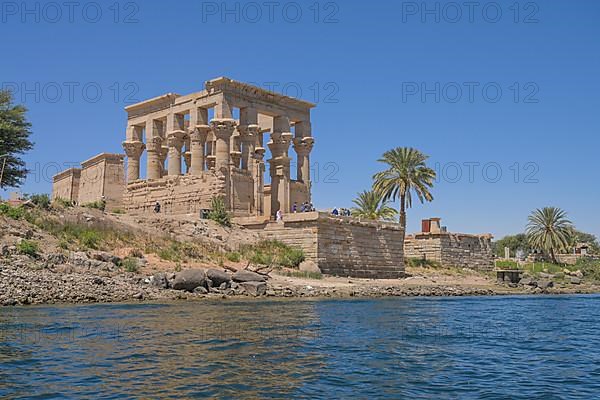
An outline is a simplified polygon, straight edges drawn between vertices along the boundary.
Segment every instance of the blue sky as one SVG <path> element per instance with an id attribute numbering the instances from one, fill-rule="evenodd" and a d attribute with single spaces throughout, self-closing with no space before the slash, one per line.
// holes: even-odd
<path id="1" fill-rule="evenodd" d="M 1 44 L 0 80 L 3 86 L 17 87 L 16 100 L 26 104 L 33 127 L 35 150 L 25 156 L 32 173 L 21 191 L 50 192 L 52 175 L 60 167 L 83 160 L 101 151 L 120 152 L 126 124 L 125 105 L 169 92 L 184 94 L 203 89 L 203 81 L 221 76 L 249 82 L 318 103 L 312 118 L 316 144 L 311 159 L 319 173 L 314 182 L 314 197 L 317 207 L 349 206 L 356 193 L 370 186 L 372 174 L 382 167 L 376 161 L 384 151 L 396 146 L 414 146 L 427 154 L 441 176 L 434 189 L 435 201 L 425 205 L 415 204 L 409 212 L 409 231 L 418 230 L 420 218 L 439 216 L 452 232 L 491 232 L 497 236 L 522 231 L 530 210 L 552 204 L 565 209 L 579 229 L 600 235 L 598 170 L 600 87 L 600 3 L 592 0 L 572 2 L 517 2 L 513 0 L 496 2 L 438 2 L 345 1 L 329 2 L 204 2 L 200 1 L 80 2 L 70 8 L 62 3 L 3 2 L 0 17 Z"/>

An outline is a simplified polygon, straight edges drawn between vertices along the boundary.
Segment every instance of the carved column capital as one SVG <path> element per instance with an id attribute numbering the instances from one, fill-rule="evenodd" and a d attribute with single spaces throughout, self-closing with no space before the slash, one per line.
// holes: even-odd
<path id="1" fill-rule="evenodd" d="M 293 143 L 294 149 L 298 155 L 304 156 L 309 155 L 312 150 L 314 146 L 314 137 L 297 137 L 293 139 Z"/>
<path id="2" fill-rule="evenodd" d="M 159 153 L 161 151 L 163 140 L 160 136 L 156 136 L 147 141 L 146 150 L 149 152 L 155 152 Z"/>
<path id="3" fill-rule="evenodd" d="M 240 134 L 240 138 L 242 141 L 249 142 L 254 142 L 256 138 L 260 132 L 260 128 L 259 125 L 253 124 L 249 124 L 251 125 L 240 125 L 237 127 L 238 131 Z"/>
<path id="4" fill-rule="evenodd" d="M 211 129 L 215 135 L 219 139 L 226 139 L 231 137 L 236 127 L 237 121 L 233 119 L 224 118 L 222 119 L 215 119 L 211 120 L 210 125 Z"/>
<path id="5" fill-rule="evenodd" d="M 254 152 L 253 157 L 254 159 L 258 161 L 262 161 L 264 158 L 264 154 L 265 156 L 266 149 L 262 147 L 257 147 Z"/>
<path id="6" fill-rule="evenodd" d="M 287 156 L 287 152 L 291 141 L 293 136 L 293 134 L 289 132 L 271 132 L 271 140 L 267 144 L 274 158 L 284 157 Z"/>
<path id="7" fill-rule="evenodd" d="M 190 136 L 192 142 L 194 142 L 198 143 L 198 142 L 202 143 L 206 142 L 207 137 L 209 132 L 210 132 L 211 128 L 209 125 L 201 124 L 195 126 L 195 128 L 191 131 Z"/>
<path id="8" fill-rule="evenodd" d="M 139 141 L 126 141 L 122 143 L 124 150 L 128 158 L 130 158 L 139 159 L 143 151 L 146 147 L 145 144 Z"/>
<path id="9" fill-rule="evenodd" d="M 169 133 L 167 137 L 167 143 L 169 147 L 174 147 L 180 150 L 182 146 L 183 146 L 186 135 L 184 131 L 180 130 L 176 130 Z"/>

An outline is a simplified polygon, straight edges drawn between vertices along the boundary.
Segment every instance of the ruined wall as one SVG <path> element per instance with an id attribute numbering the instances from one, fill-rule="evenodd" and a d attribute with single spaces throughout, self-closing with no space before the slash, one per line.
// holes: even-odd
<path id="1" fill-rule="evenodd" d="M 78 200 L 79 185 L 81 170 L 77 168 L 72 168 L 58 174 L 53 177 L 52 195 L 51 197 L 52 201 L 59 199 L 75 202 Z"/>
<path id="2" fill-rule="evenodd" d="M 310 196 L 309 191 L 306 185 L 302 182 L 294 181 L 290 181 L 290 205 L 296 203 L 299 210 L 303 203 L 310 200 Z"/>
<path id="3" fill-rule="evenodd" d="M 309 213 L 285 214 L 283 223 L 271 222 L 257 223 L 238 221 L 249 228 L 260 230 L 260 234 L 266 238 L 279 240 L 292 246 L 302 248 L 307 256 L 307 260 L 314 261 L 324 274 L 365 278 L 388 279 L 402 277 L 404 273 L 402 230 L 397 224 L 386 224 L 371 222 L 359 222 L 351 218 L 335 218 L 316 212 Z"/>
<path id="4" fill-rule="evenodd" d="M 102 200 L 103 192 L 103 186 L 105 166 L 103 160 L 95 163 L 88 165 L 82 169 L 79 190 L 78 203 L 82 205 Z"/>
<path id="5" fill-rule="evenodd" d="M 82 205 L 105 200 L 107 210 L 111 210 L 121 206 L 122 196 L 125 184 L 123 155 L 103 153 L 81 163 L 82 164 L 81 177 L 79 183 L 78 203 Z"/>
<path id="6" fill-rule="evenodd" d="M 232 174 L 232 178 L 233 184 L 232 188 L 233 204 L 233 215 L 252 215 L 254 212 L 254 181 L 252 178 L 250 171 L 248 171 L 237 169 Z"/>
<path id="7" fill-rule="evenodd" d="M 474 235 L 443 233 L 439 234 L 420 234 L 407 236 L 405 240 L 405 256 L 411 258 L 424 258 L 435 261 L 446 267 L 464 267 L 481 270 L 491 270 L 494 266 L 494 262 L 491 244 L 491 235 Z"/>
<path id="8" fill-rule="evenodd" d="M 132 214 L 152 213 L 156 202 L 161 204 L 161 213 L 170 214 L 198 214 L 201 209 L 210 209 L 212 196 L 225 196 L 225 181 L 209 171 L 199 176 L 183 175 L 158 180 L 140 181 L 127 185 L 123 198 L 123 208 Z"/>

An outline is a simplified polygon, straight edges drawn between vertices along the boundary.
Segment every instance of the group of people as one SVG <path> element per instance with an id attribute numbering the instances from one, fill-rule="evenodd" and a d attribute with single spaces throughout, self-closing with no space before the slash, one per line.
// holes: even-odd
<path id="1" fill-rule="evenodd" d="M 351 216 L 351 210 L 349 209 L 343 208 L 339 208 L 339 210 L 336 206 L 332 211 L 331 214 L 334 216 L 347 216 L 347 217 Z"/>
<path id="2" fill-rule="evenodd" d="M 313 204 L 307 201 L 305 201 L 298 209 L 298 205 L 295 201 L 292 206 L 292 213 L 303 212 L 308 212 L 315 211 Z"/>

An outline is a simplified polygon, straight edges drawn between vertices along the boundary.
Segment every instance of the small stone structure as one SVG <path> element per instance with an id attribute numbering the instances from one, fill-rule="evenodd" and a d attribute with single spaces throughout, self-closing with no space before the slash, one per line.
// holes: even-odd
<path id="1" fill-rule="evenodd" d="M 315 262 L 324 274 L 362 278 L 392 279 L 404 276 L 404 261 L 402 240 L 403 232 L 400 224 L 362 221 L 353 218 L 333 217 L 326 213 L 308 212 L 306 213 L 285 214 L 283 221 L 275 222 L 267 219 L 247 218 L 239 218 L 235 221 L 248 228 L 259 230 L 260 235 L 266 239 L 276 239 L 289 245 L 303 249 L 307 260 Z"/>
<path id="2" fill-rule="evenodd" d="M 447 232 L 446 228 L 441 226 L 439 217 L 422 220 L 422 232 L 406 236 L 404 246 L 405 257 L 424 259 L 437 262 L 446 267 L 465 267 L 478 270 L 492 270 L 494 266 L 494 258 L 492 248 L 492 234 L 482 234 L 478 235 Z"/>
<path id="3" fill-rule="evenodd" d="M 103 200 L 106 202 L 106 206 L 109 210 L 117 208 L 121 206 L 124 187 L 125 187 L 124 176 L 124 155 L 120 154 L 101 153 L 81 163 L 81 168 L 71 168 L 58 174 L 53 177 L 53 181 L 52 200 L 61 199 L 82 205 Z"/>

